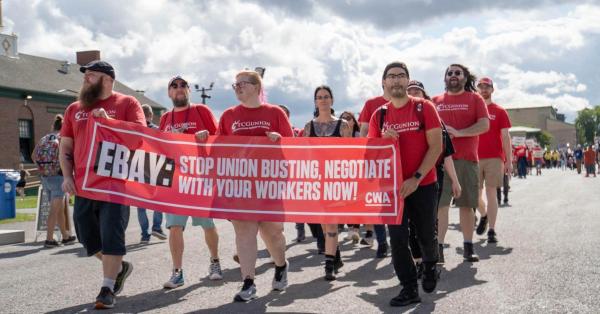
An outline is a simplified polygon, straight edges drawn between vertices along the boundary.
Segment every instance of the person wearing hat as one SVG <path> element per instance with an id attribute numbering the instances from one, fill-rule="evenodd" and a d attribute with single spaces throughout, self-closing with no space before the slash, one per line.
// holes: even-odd
<path id="1" fill-rule="evenodd" d="M 97 59 L 81 67 L 80 71 L 84 73 L 82 86 L 77 101 L 69 105 L 65 112 L 65 118 L 60 133 L 60 163 L 64 178 L 62 186 L 64 192 L 75 195 L 74 211 L 73 216 L 77 237 L 84 247 L 88 256 L 96 256 L 102 263 L 103 279 L 100 291 L 96 299 L 95 306 L 98 309 L 114 308 L 115 298 L 122 290 L 126 279 L 134 268 L 129 262 L 123 261 L 123 257 L 126 253 L 125 234 L 130 214 L 129 206 L 108 202 L 89 199 L 77 195 L 77 189 L 74 182 L 74 176 L 79 175 L 83 165 L 75 164 L 74 156 L 85 153 L 80 151 L 85 146 L 88 118 L 92 116 L 97 118 L 114 119 L 132 122 L 142 125 L 147 125 L 140 103 L 133 97 L 113 91 L 115 76 L 114 68 L 108 63 Z"/>
<path id="2" fill-rule="evenodd" d="M 481 218 L 475 233 L 479 235 L 483 235 L 489 222 L 488 243 L 497 243 L 495 227 L 498 209 L 498 204 L 496 195 L 498 188 L 504 185 L 505 175 L 512 172 L 512 146 L 509 131 L 511 124 L 510 119 L 506 110 L 492 101 L 492 94 L 494 91 L 494 85 L 492 79 L 488 77 L 482 77 L 478 82 L 477 86 L 478 92 L 483 98 L 487 106 L 490 118 L 490 126 L 489 130 L 479 136 L 479 145 L 478 149 L 479 165 L 479 204 L 478 208 L 481 214 Z M 482 196 L 484 187 L 487 201 L 487 207 L 483 200 Z"/>
<path id="3" fill-rule="evenodd" d="M 168 95 L 173 104 L 173 109 L 161 115 L 159 129 L 166 132 L 191 134 L 195 134 L 197 139 L 203 141 L 210 135 L 214 135 L 217 129 L 217 121 L 211 111 L 205 104 L 190 104 L 190 90 L 188 82 L 180 76 L 175 76 L 168 81 Z M 169 245 L 171 253 L 173 266 L 171 278 L 162 286 L 167 289 L 171 289 L 184 285 L 184 279 L 182 266 L 183 260 L 184 242 L 183 233 L 189 216 L 166 213 L 166 226 L 169 231 Z M 215 224 L 211 218 L 192 217 L 192 225 L 203 227 L 205 240 L 210 252 L 210 261 L 208 275 L 209 280 L 222 280 L 222 272 L 218 252 L 218 242 L 219 238 Z"/>

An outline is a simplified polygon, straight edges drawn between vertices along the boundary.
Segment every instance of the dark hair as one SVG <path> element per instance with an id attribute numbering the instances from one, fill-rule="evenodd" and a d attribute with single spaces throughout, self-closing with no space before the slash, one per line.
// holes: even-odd
<path id="1" fill-rule="evenodd" d="M 383 72 L 382 79 L 383 80 L 385 79 L 388 71 L 392 68 L 402 68 L 406 73 L 408 79 L 410 76 L 409 71 L 405 63 L 403 62 L 398 61 L 394 61 L 394 62 L 389 63 L 385 68 Z"/>
<path id="2" fill-rule="evenodd" d="M 357 120 L 356 119 L 353 113 L 348 111 L 345 111 L 340 114 L 340 120 L 344 114 L 349 115 L 353 121 L 354 122 L 352 132 L 352 137 L 355 137 L 355 133 L 360 131 Z"/>
<path id="3" fill-rule="evenodd" d="M 316 102 L 317 93 L 321 90 L 326 90 L 329 94 L 331 96 L 332 102 L 333 100 L 333 95 L 332 91 L 330 87 L 326 85 L 321 85 L 316 88 L 314 94 L 314 99 Z M 314 114 L 313 112 L 314 117 L 318 117 L 319 115 L 319 111 L 317 106 L 315 104 Z M 334 115 L 335 113 L 334 109 L 332 107 L 331 109 L 331 114 Z"/>
<path id="4" fill-rule="evenodd" d="M 278 105 L 286 114 L 289 119 L 290 113 L 289 108 L 286 106 L 282 104 L 281 104 L 279 105 Z"/>
<path id="5" fill-rule="evenodd" d="M 475 75 L 471 74 L 470 70 L 466 66 L 459 64 L 451 64 L 446 70 L 444 74 L 444 81 L 449 68 L 453 66 L 461 68 L 467 80 L 466 81 L 464 89 L 469 92 L 477 92 L 476 87 L 476 83 L 477 79 Z"/>
<path id="6" fill-rule="evenodd" d="M 53 130 L 56 131 L 60 131 L 62 127 L 63 119 L 64 119 L 62 115 L 61 114 L 57 114 L 53 123 Z"/>

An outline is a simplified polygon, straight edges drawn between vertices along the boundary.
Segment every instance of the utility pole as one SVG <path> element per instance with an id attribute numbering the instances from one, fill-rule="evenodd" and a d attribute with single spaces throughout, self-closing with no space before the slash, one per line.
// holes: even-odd
<path id="1" fill-rule="evenodd" d="M 206 100 L 211 98 L 211 96 L 205 93 L 212 90 L 214 85 L 214 82 L 211 82 L 209 86 L 209 88 L 202 87 L 200 88 L 198 84 L 195 84 L 195 88 L 196 92 L 201 92 L 201 93 L 200 97 L 202 98 L 202 102 L 203 104 L 207 104 Z"/>

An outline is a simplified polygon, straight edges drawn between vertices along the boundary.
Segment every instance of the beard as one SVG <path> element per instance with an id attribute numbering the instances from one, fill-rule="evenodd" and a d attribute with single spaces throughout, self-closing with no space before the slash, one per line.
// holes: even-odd
<path id="1" fill-rule="evenodd" d="M 460 79 L 456 82 L 457 81 L 446 80 L 446 89 L 451 92 L 459 92 L 464 89 L 465 84 L 467 79 L 465 78 L 464 77 L 461 81 Z"/>
<path id="2" fill-rule="evenodd" d="M 81 87 L 79 94 L 78 99 L 82 108 L 84 109 L 88 109 L 94 106 L 94 104 L 98 101 L 103 90 L 103 83 L 104 77 L 99 77 L 101 78 L 97 82 L 86 87 L 85 85 Z"/>
<path id="3" fill-rule="evenodd" d="M 389 93 L 391 97 L 396 98 L 402 98 L 406 96 L 407 95 L 406 90 L 407 89 L 401 88 L 392 88 Z"/>
<path id="4" fill-rule="evenodd" d="M 176 107 L 185 107 L 189 105 L 189 98 L 187 97 L 182 98 L 184 99 L 180 99 L 178 98 L 172 99 L 173 106 Z"/>

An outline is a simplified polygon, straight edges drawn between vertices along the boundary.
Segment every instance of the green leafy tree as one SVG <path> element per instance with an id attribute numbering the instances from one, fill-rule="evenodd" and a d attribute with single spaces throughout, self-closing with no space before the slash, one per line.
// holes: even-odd
<path id="1" fill-rule="evenodd" d="M 578 143 L 582 144 L 587 143 L 593 143 L 594 137 L 599 128 L 600 116 L 600 111 L 597 106 L 594 109 L 586 108 L 578 112 L 577 118 L 575 120 L 575 126 L 577 131 Z"/>
<path id="2" fill-rule="evenodd" d="M 550 147 L 553 136 L 549 133 L 545 131 L 541 131 L 541 132 L 536 133 L 535 137 L 537 142 L 539 143 L 540 147 Z"/>

